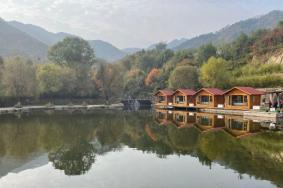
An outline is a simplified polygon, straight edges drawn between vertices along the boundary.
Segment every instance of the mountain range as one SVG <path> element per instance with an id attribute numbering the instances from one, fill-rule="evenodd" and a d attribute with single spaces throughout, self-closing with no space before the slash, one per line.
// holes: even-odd
<path id="1" fill-rule="evenodd" d="M 35 58 L 41 58 L 46 57 L 48 48 L 48 46 L 42 42 L 30 36 L 30 35 L 19 30 L 9 24 L 2 19 L 0 21 L 0 56 L 11 56 L 16 55 L 29 56 Z"/>
<path id="2" fill-rule="evenodd" d="M 265 15 L 260 16 L 242 21 L 240 21 L 231 25 L 229 25 L 218 31 L 214 33 L 210 33 L 201 35 L 187 40 L 182 43 L 174 48 L 176 50 L 185 49 L 196 48 L 208 43 L 218 44 L 231 42 L 241 35 L 243 33 L 248 35 L 257 30 L 262 29 L 268 29 L 273 28 L 278 25 L 279 22 L 283 20 L 283 11 L 278 10 L 274 10 Z"/>
<path id="3" fill-rule="evenodd" d="M 32 24 L 26 24 L 16 21 L 12 21 L 8 22 L 0 18 L 0 56 L 8 57 L 6 56 L 20 55 L 40 59 L 45 59 L 47 56 L 48 48 L 58 42 L 69 36 L 75 36 L 71 34 L 62 32 L 56 33 L 50 32 L 43 28 Z M 213 33 L 208 33 L 189 39 L 182 38 L 173 40 L 167 43 L 167 47 L 170 49 L 177 50 L 196 48 L 204 44 L 210 43 L 217 44 L 230 42 L 237 38 L 241 33 L 250 34 L 259 29 L 267 29 L 275 27 L 279 21 L 283 20 L 283 11 L 276 10 L 268 13 L 268 14 L 245 20 L 227 26 L 220 30 Z M 94 50 L 97 58 L 100 58 L 112 62 L 116 61 L 126 56 L 126 55 L 135 53 L 141 50 L 140 48 L 132 48 L 120 49 L 109 43 L 101 40 L 90 40 L 89 43 Z M 153 44 L 146 49 L 153 49 L 156 44 Z"/>
<path id="4" fill-rule="evenodd" d="M 63 40 L 65 37 L 76 36 L 71 34 L 62 32 L 58 33 L 53 33 L 46 30 L 45 29 L 35 25 L 29 24 L 24 24 L 16 21 L 12 21 L 10 22 L 6 22 L 10 25 L 16 29 L 17 29 L 39 41 L 50 47 L 58 42 Z M 110 61 L 114 61 L 122 58 L 128 54 L 122 50 L 121 50 L 109 43 L 101 40 L 91 40 L 89 41 L 88 41 L 90 45 L 94 50 L 97 58 L 106 59 L 104 60 Z"/>

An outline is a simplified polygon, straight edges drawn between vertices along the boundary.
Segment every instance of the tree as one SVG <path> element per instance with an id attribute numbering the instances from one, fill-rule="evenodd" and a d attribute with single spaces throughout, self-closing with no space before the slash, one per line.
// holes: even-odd
<path id="1" fill-rule="evenodd" d="M 208 87 L 215 87 L 226 88 L 229 86 L 231 78 L 231 73 L 229 69 L 228 62 L 222 58 L 219 58 L 211 57 L 206 64 L 203 65 L 200 70 L 200 80 L 203 86 Z"/>
<path id="2" fill-rule="evenodd" d="M 167 48 L 167 44 L 165 43 L 158 43 L 157 45 L 156 43 L 155 49 L 158 51 L 165 51 Z"/>
<path id="3" fill-rule="evenodd" d="M 101 63 L 94 75 L 93 78 L 95 81 L 97 87 L 101 92 L 107 104 L 109 103 L 110 99 L 111 99 L 115 96 L 118 97 L 122 90 L 122 76 L 120 72 L 116 66 L 111 64 Z"/>
<path id="4" fill-rule="evenodd" d="M 132 69 L 125 75 L 124 82 L 124 94 L 134 97 L 137 96 L 141 96 L 145 94 L 144 85 L 145 75 L 143 71 L 139 69 Z"/>
<path id="5" fill-rule="evenodd" d="M 60 79 L 61 69 L 61 67 L 55 64 L 45 64 L 40 66 L 39 66 L 37 70 L 37 78 L 39 82 L 39 89 L 40 93 L 52 94 L 57 92 L 60 91 L 61 87 L 62 87 L 62 83 Z"/>
<path id="6" fill-rule="evenodd" d="M 95 61 L 95 57 L 93 49 L 90 46 L 88 42 L 80 38 L 76 37 L 68 37 L 61 41 L 56 44 L 49 50 L 48 57 L 50 61 L 57 63 L 61 65 L 65 65 L 75 70 L 76 74 L 76 87 L 75 91 L 76 91 L 75 95 L 81 97 L 92 96 L 94 92 L 90 70 Z"/>
<path id="7" fill-rule="evenodd" d="M 172 73 L 170 74 L 169 81 L 169 87 L 172 88 L 176 89 L 179 88 L 196 88 L 199 86 L 197 69 L 195 67 L 188 65 L 183 65 L 185 66 L 180 66 L 176 67 Z"/>
<path id="8" fill-rule="evenodd" d="M 4 69 L 4 60 L 0 55 L 0 94 L 2 94 L 2 88 L 3 90 L 1 81 L 2 80 L 2 76 Z"/>
<path id="9" fill-rule="evenodd" d="M 58 43 L 51 47 L 48 53 L 48 57 L 50 61 L 57 63 L 61 65 L 67 65 L 71 67 L 90 66 L 95 62 L 95 57 L 93 49 L 91 47 L 88 42 L 80 38 L 76 37 L 67 37 L 62 41 L 58 42 Z"/>
<path id="10" fill-rule="evenodd" d="M 151 70 L 148 74 L 145 80 L 145 84 L 146 86 L 150 86 L 155 80 L 157 77 L 159 73 L 159 70 L 156 68 L 155 68 L 151 69 Z"/>
<path id="11" fill-rule="evenodd" d="M 50 96 L 55 95 L 63 95 L 70 94 L 75 91 L 74 90 L 76 80 L 75 76 L 75 72 L 70 68 L 65 66 L 61 66 L 56 64 L 42 64 L 44 65 L 39 65 L 37 69 L 37 75 L 38 85 L 40 93 L 46 95 Z"/>
<path id="12" fill-rule="evenodd" d="M 6 60 L 4 64 L 4 69 L 2 77 L 2 82 L 4 89 L 4 95 L 8 96 L 17 97 L 32 97 L 37 95 L 37 88 L 36 73 L 34 65 L 28 60 L 25 60 L 21 58 L 11 58 Z"/>
<path id="13" fill-rule="evenodd" d="M 216 56 L 216 54 L 217 50 L 215 46 L 214 46 L 210 43 L 211 44 L 207 44 L 200 47 L 197 52 L 197 61 L 199 65 L 200 65 L 206 62 L 210 57 L 215 56 Z"/>
<path id="14" fill-rule="evenodd" d="M 2 56 L 0 56 L 0 65 L 1 67 L 4 63 L 4 58 L 3 60 Z"/>
<path id="15" fill-rule="evenodd" d="M 92 165 L 95 161 L 95 151 L 94 146 L 89 143 L 88 142 L 83 140 L 68 148 L 61 147 L 58 151 L 50 153 L 48 157 L 51 162 L 53 162 L 54 167 L 57 169 L 63 170 L 66 175 L 79 175 L 84 174 L 88 171 L 89 171 Z"/>

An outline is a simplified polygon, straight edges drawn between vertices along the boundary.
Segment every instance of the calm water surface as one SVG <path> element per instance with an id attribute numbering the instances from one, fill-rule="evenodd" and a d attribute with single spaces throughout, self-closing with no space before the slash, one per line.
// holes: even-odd
<path id="1" fill-rule="evenodd" d="M 226 188 L 241 187 L 254 188 L 283 187 L 283 133 L 264 130 L 259 122 L 249 120 L 245 120 L 241 117 L 198 113 L 159 111 L 153 112 L 147 111 L 129 112 L 114 110 L 103 110 L 91 112 L 34 112 L 30 114 L 0 115 L 0 188 L 31 188 L 36 187 L 53 188 L 88 188 L 92 187 L 105 188 L 138 188 L 207 187 Z"/>

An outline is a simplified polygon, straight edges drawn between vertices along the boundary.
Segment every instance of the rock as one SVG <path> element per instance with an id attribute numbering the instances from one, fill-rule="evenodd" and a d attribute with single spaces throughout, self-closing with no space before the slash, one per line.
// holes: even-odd
<path id="1" fill-rule="evenodd" d="M 272 63 L 283 64 L 283 51 L 282 50 L 276 54 L 272 55 L 267 61 L 267 63 Z"/>

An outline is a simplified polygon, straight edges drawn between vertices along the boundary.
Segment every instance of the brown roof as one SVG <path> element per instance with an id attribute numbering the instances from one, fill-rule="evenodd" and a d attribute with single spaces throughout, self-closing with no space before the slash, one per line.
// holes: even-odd
<path id="1" fill-rule="evenodd" d="M 174 92 L 173 91 L 168 89 L 163 89 L 165 90 L 160 90 L 155 93 L 156 96 L 158 93 L 161 93 L 166 96 L 170 96 L 173 95 Z"/>
<path id="2" fill-rule="evenodd" d="M 245 93 L 251 95 L 263 95 L 264 93 L 264 92 L 254 89 L 256 88 L 248 87 L 235 87 L 225 92 L 225 94 L 230 92 L 231 90 L 236 89 L 240 90 Z"/>
<path id="3" fill-rule="evenodd" d="M 196 94 L 196 92 L 194 90 L 190 89 L 177 89 L 174 93 L 174 94 L 178 91 L 179 91 L 184 94 L 190 96 L 192 96 Z"/>
<path id="4" fill-rule="evenodd" d="M 204 90 L 214 95 L 223 95 L 224 93 L 224 91 L 217 88 L 203 88 L 198 91 L 196 92 L 198 93 L 203 90 Z"/>

